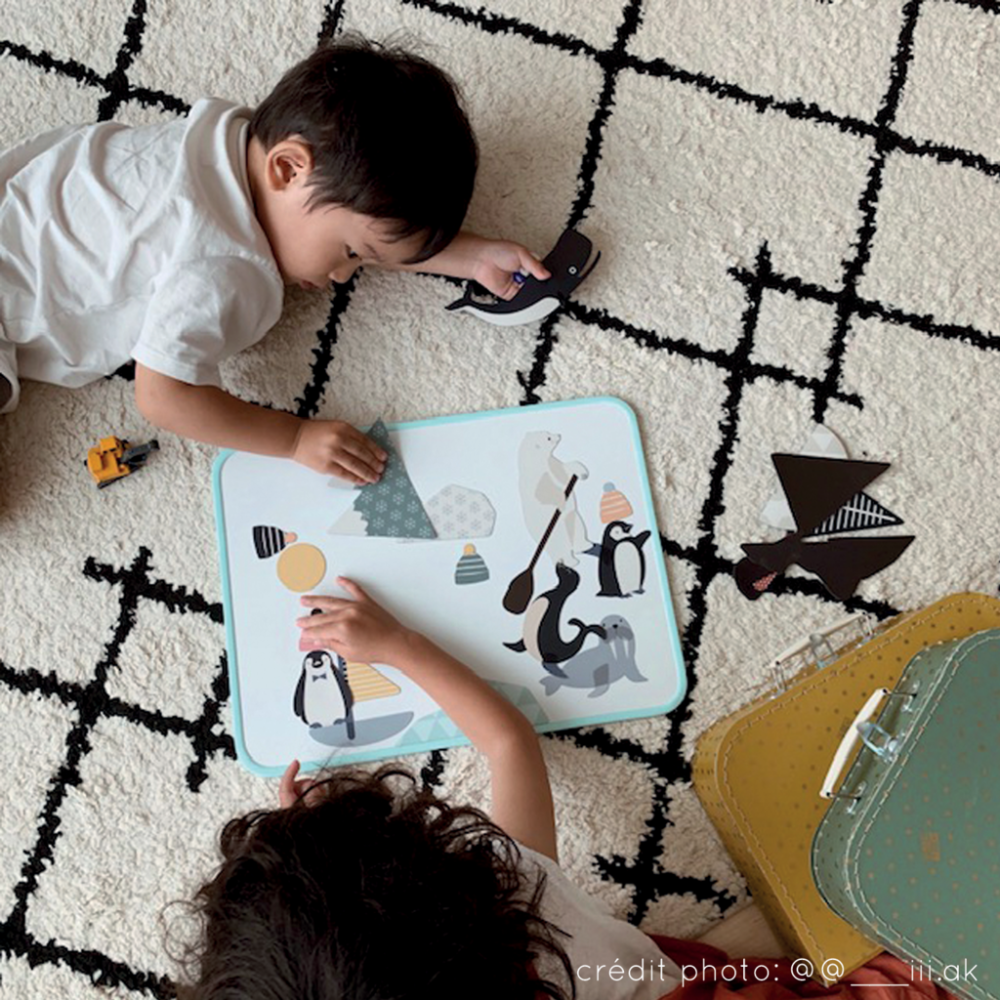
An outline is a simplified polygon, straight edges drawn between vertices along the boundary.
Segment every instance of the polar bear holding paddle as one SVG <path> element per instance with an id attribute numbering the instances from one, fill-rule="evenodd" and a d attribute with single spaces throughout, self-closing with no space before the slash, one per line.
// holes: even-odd
<path id="1" fill-rule="evenodd" d="M 573 476 L 581 480 L 588 477 L 588 470 L 581 462 L 563 462 L 552 454 L 560 441 L 560 435 L 544 431 L 536 431 L 526 434 L 520 446 L 518 459 L 519 489 L 525 523 L 537 545 L 551 523 L 555 510 L 562 510 L 544 549 L 553 561 L 572 568 L 578 565 L 577 555 L 593 547 L 577 507 L 576 499 L 571 489 L 568 498 L 565 494 Z"/>

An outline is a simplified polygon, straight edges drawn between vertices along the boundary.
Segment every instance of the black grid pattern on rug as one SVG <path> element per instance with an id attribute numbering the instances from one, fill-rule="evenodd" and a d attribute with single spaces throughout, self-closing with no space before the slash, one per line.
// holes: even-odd
<path id="1" fill-rule="evenodd" d="M 773 269 L 767 244 L 760 245 L 753 268 L 732 268 L 728 273 L 742 288 L 746 304 L 734 349 L 720 350 L 632 325 L 607 311 L 573 303 L 540 323 L 531 368 L 517 373 L 524 406 L 539 402 L 562 315 L 596 330 L 622 336 L 647 349 L 666 352 L 714 366 L 723 376 L 726 394 L 717 449 L 711 457 L 709 487 L 702 501 L 697 545 L 684 546 L 660 536 L 666 557 L 691 566 L 695 581 L 686 594 L 689 614 L 682 642 L 688 685 L 687 697 L 671 715 L 663 744 L 653 752 L 602 727 L 548 736 L 643 764 L 654 774 L 652 816 L 635 860 L 594 856 L 600 876 L 630 889 L 633 901 L 631 920 L 640 921 L 653 900 L 683 892 L 715 903 L 721 913 L 735 900 L 707 879 L 665 869 L 660 862 L 660 842 L 670 820 L 669 785 L 691 779 L 681 748 L 683 728 L 698 681 L 699 651 L 709 613 L 707 593 L 714 578 L 733 574 L 734 562 L 719 555 L 716 527 L 739 430 L 744 393 L 758 379 L 794 386 L 811 398 L 815 420 L 822 421 L 832 400 L 862 409 L 865 400 L 841 389 L 842 359 L 853 320 L 873 317 L 941 339 L 961 341 L 986 353 L 1000 350 L 1000 334 L 932 316 L 912 314 L 858 294 L 878 225 L 879 200 L 887 156 L 897 154 L 955 164 L 991 177 L 1000 177 L 1000 165 L 973 151 L 911 138 L 894 129 L 896 112 L 905 89 L 916 27 L 926 0 L 907 0 L 885 92 L 873 121 L 836 114 L 800 100 L 782 100 L 656 59 L 639 59 L 626 50 L 643 17 L 643 0 L 624 3 L 614 42 L 607 50 L 517 19 L 436 0 L 398 0 L 479 32 L 517 35 L 596 63 L 603 78 L 578 168 L 578 195 L 564 216 L 568 227 L 586 222 L 607 125 L 614 113 L 618 76 L 625 69 L 692 87 L 717 98 L 875 141 L 858 202 L 861 220 L 838 288 L 823 287 Z M 60 810 L 69 788 L 81 783 L 80 761 L 91 751 L 90 734 L 101 718 L 120 717 L 155 734 L 182 736 L 191 742 L 192 761 L 187 774 L 188 788 L 197 792 L 206 775 L 206 762 L 216 754 L 235 759 L 233 740 L 219 725 L 229 693 L 224 656 L 216 666 L 214 683 L 197 719 L 170 716 L 110 696 L 105 681 L 136 622 L 136 610 L 146 601 L 222 624 L 222 608 L 186 585 L 151 577 L 152 552 L 141 547 L 129 566 L 111 566 L 89 558 L 80 570 L 85 580 L 114 585 L 120 606 L 114 633 L 88 683 L 70 683 L 38 670 L 0 662 L 0 685 L 63 703 L 77 712 L 60 765 L 52 775 L 34 840 L 15 890 L 16 904 L 0 925 L 0 954 L 19 956 L 35 966 L 51 963 L 68 967 L 96 984 L 156 997 L 172 996 L 170 985 L 160 975 L 126 965 L 103 954 L 36 940 L 26 929 L 26 910 L 60 834 Z M 785 367 L 757 362 L 751 358 L 762 295 L 766 292 L 829 305 L 835 312 L 822 376 L 808 376 Z M 61 60 L 8 39 L 0 40 L 0 55 L 105 90 L 97 118 L 110 120 L 126 100 L 184 115 L 189 106 L 175 95 L 130 84 L 129 68 L 142 48 L 146 29 L 146 1 L 135 0 L 113 71 L 105 76 L 77 61 Z M 315 416 L 324 393 L 341 321 L 356 286 L 354 280 L 334 290 L 328 324 L 316 333 L 312 374 L 297 400 L 299 417 Z M 805 595 L 837 605 L 816 579 L 785 578 L 774 581 L 770 593 Z M 346 5 L 364 0 L 329 2 L 317 36 L 330 37 L 341 29 Z M 887 604 L 854 598 L 838 605 L 883 619 L 898 612 Z M 426 784 L 439 785 L 448 751 L 435 751 L 421 773 Z M 997 0 L 949 0 L 989 16 L 1000 16 Z M 116 377 L 132 378 L 128 365 Z"/>

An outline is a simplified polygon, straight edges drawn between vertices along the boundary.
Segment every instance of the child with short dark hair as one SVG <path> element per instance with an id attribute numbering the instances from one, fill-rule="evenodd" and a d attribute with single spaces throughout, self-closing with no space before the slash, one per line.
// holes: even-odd
<path id="1" fill-rule="evenodd" d="M 556 862 L 556 831 L 550 786 L 537 735 L 523 714 L 477 675 L 415 631 L 405 628 L 352 581 L 338 579 L 353 600 L 314 596 L 301 599 L 317 613 L 300 618 L 304 649 L 332 649 L 347 660 L 392 664 L 429 693 L 487 758 L 491 780 L 491 819 L 475 808 L 455 806 L 416 786 L 415 778 L 389 766 L 371 774 L 341 770 L 326 778 L 297 780 L 298 762 L 293 762 L 280 782 L 278 811 L 259 811 L 229 822 L 222 833 L 223 865 L 194 899 L 202 934 L 191 953 L 189 982 L 178 990 L 182 1000 L 394 1000 L 405 998 L 531 1000 L 544 996 L 565 1000 L 657 1000 L 681 982 L 678 967 L 640 930 L 616 918 L 569 882 Z M 628 975 L 608 975 L 620 966 Z"/>
<path id="2" fill-rule="evenodd" d="M 306 420 L 239 400 L 220 388 L 218 363 L 259 341 L 280 317 L 286 283 L 316 289 L 347 281 L 361 264 L 419 270 L 474 279 L 500 297 L 513 296 L 517 271 L 548 275 L 524 246 L 459 231 L 471 197 L 477 166 L 477 146 L 453 81 L 441 70 L 409 52 L 350 37 L 326 44 L 288 72 L 255 112 L 215 99 L 198 101 L 184 120 L 133 128 L 114 123 L 60 128 L 31 139 L 0 155 L 0 413 L 17 406 L 21 378 L 79 387 L 136 360 L 136 404 L 152 424 L 215 445 L 294 459 L 314 469 L 360 483 L 378 479 L 387 456 L 361 432 L 338 420 Z"/>

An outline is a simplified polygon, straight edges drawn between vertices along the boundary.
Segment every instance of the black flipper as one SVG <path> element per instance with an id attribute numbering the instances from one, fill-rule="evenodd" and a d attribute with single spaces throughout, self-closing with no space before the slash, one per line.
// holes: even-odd
<path id="1" fill-rule="evenodd" d="M 294 714 L 304 722 L 306 722 L 304 707 L 304 694 L 306 675 L 304 669 L 301 674 L 294 694 L 293 703 L 293 708 Z"/>
<path id="2" fill-rule="evenodd" d="M 563 662 L 570 659 L 577 654 L 582 647 L 586 637 L 590 634 L 595 634 L 603 640 L 606 638 L 606 632 L 604 628 L 598 625 L 587 625 L 577 618 L 569 619 L 567 624 L 576 626 L 578 630 L 577 635 L 568 642 L 561 642 L 559 652 L 554 655 L 547 655 L 546 650 L 541 650 L 545 661 Z"/>
<path id="3" fill-rule="evenodd" d="M 345 719 L 348 737 L 352 741 L 355 737 L 355 722 L 353 714 L 354 697 L 348 680 L 346 663 L 338 653 L 337 664 L 334 668 L 334 673 L 344 702 L 345 712 Z"/>
<path id="4" fill-rule="evenodd" d="M 835 539 L 826 542 L 803 545 L 797 561 L 801 567 L 816 574 L 830 593 L 839 600 L 845 600 L 853 594 L 861 580 L 875 574 L 895 561 L 914 540 L 914 536 L 893 536 L 889 537 L 866 537 Z"/>

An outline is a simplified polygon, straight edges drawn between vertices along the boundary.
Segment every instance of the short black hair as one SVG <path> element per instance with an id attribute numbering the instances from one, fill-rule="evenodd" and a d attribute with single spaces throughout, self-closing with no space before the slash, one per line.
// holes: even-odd
<path id="1" fill-rule="evenodd" d="M 562 933 L 539 914 L 545 875 L 536 881 L 519 867 L 519 847 L 478 809 L 454 806 L 418 785 L 414 775 L 388 764 L 374 773 L 341 768 L 290 808 L 255 812 L 228 822 L 221 835 L 222 865 L 189 906 L 200 925 L 200 937 L 186 950 L 187 982 L 175 983 L 179 1000 L 398 1000 L 405 997 L 457 1000 L 473 995 L 482 1000 L 537 1000 L 538 995 L 564 1000 L 576 994 L 570 961 L 556 938 Z M 534 964 L 543 954 L 554 958 L 566 984 L 541 978 Z"/>
<path id="2" fill-rule="evenodd" d="M 472 195 L 478 161 L 477 145 L 457 87 L 450 75 L 426 60 L 396 45 L 384 45 L 351 33 L 326 43 L 287 72 L 254 112 L 249 131 L 268 150 L 285 139 L 298 135 L 310 146 L 314 161 L 310 205 L 337 204 L 356 212 L 388 221 L 392 238 L 424 237 L 421 250 L 409 263 L 426 260 L 445 248 L 459 231 Z"/>

